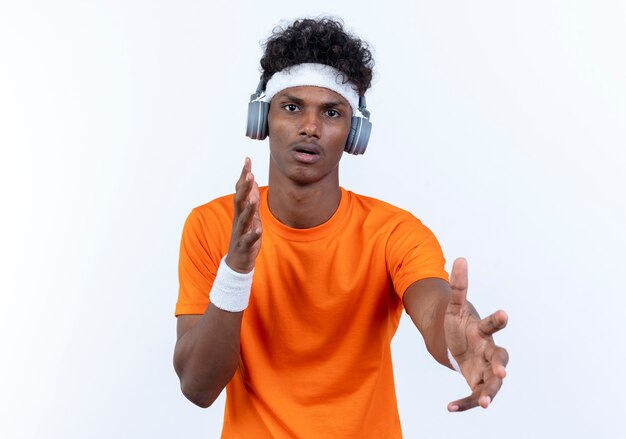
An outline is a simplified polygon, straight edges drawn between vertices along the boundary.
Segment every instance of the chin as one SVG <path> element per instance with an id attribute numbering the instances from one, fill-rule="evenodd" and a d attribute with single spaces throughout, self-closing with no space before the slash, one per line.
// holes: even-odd
<path id="1" fill-rule="evenodd" d="M 319 175 L 318 173 L 312 172 L 306 169 L 296 169 L 288 175 L 289 179 L 295 183 L 302 186 L 309 185 L 313 184 L 323 179 L 324 177 Z"/>

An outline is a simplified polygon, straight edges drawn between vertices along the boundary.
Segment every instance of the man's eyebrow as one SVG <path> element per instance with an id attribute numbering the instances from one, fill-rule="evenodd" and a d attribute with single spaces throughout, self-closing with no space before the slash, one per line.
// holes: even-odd
<path id="1" fill-rule="evenodd" d="M 280 98 L 281 100 L 288 101 L 292 102 L 296 104 L 303 104 L 304 102 L 304 100 L 295 96 L 291 95 L 282 95 Z"/>
<path id="2" fill-rule="evenodd" d="M 280 100 L 285 101 L 293 102 L 295 104 L 301 105 L 305 103 L 304 99 L 292 95 L 286 94 L 280 97 Z M 337 107 L 342 105 L 347 106 L 347 104 L 339 100 L 334 101 L 330 101 L 322 103 L 323 108 L 330 108 Z"/>
<path id="3" fill-rule="evenodd" d="M 340 101 L 331 101 L 323 103 L 323 107 L 326 108 L 331 108 L 341 106 L 346 106 L 346 104 L 344 102 Z"/>

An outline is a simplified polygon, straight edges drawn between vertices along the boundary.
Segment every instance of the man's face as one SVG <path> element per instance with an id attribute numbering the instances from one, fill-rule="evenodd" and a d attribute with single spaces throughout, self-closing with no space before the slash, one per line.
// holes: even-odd
<path id="1" fill-rule="evenodd" d="M 325 180 L 331 183 L 338 180 L 338 166 L 350 130 L 352 110 L 345 98 L 333 91 L 322 87 L 306 86 L 299 86 L 286 89 L 276 94 L 272 99 L 268 116 L 268 121 L 270 144 L 270 177 L 280 178 L 285 177 L 300 185 L 309 185 Z"/>

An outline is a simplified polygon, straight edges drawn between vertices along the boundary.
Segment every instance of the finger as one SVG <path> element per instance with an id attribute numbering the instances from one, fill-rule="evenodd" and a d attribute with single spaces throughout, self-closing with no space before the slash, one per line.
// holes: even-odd
<path id="1" fill-rule="evenodd" d="M 452 402 L 448 404 L 448 411 L 453 412 L 462 412 L 479 406 L 485 409 L 490 405 L 502 384 L 502 380 L 499 380 L 499 386 L 495 386 L 487 392 L 482 392 L 480 393 L 476 392 L 465 398 Z"/>
<path id="2" fill-rule="evenodd" d="M 509 359 L 508 352 L 503 348 L 496 346 L 489 358 L 487 358 L 491 365 L 491 370 L 495 377 L 502 379 L 506 377 L 506 367 L 508 363 Z"/>
<path id="3" fill-rule="evenodd" d="M 500 310 L 479 321 L 478 326 L 479 330 L 485 335 L 490 336 L 507 326 L 508 316 L 505 311 Z"/>
<path id="4" fill-rule="evenodd" d="M 236 185 L 236 190 L 239 186 L 245 179 L 246 174 L 250 172 L 251 170 L 251 162 L 250 160 L 247 156 L 244 160 L 244 165 L 243 165 L 241 173 Z"/>
<path id="5" fill-rule="evenodd" d="M 254 202 L 259 203 L 260 201 L 260 193 L 259 188 L 257 183 L 254 179 L 254 175 L 252 173 L 253 179 L 252 185 L 248 198 L 251 202 Z"/>
<path id="6" fill-rule="evenodd" d="M 462 305 L 466 302 L 466 298 L 468 285 L 468 273 L 467 262 L 465 258 L 458 258 L 454 261 L 450 278 L 450 285 L 452 294 L 450 303 L 454 305 Z"/>
<path id="7" fill-rule="evenodd" d="M 244 210 L 238 219 L 236 226 L 234 237 L 237 237 L 240 246 L 241 245 L 247 250 L 259 239 L 262 233 L 261 221 L 258 217 L 258 203 L 249 203 Z"/>
<path id="8" fill-rule="evenodd" d="M 249 156 L 244 159 L 243 167 L 241 169 L 241 174 L 240 174 L 236 184 L 235 185 L 235 191 L 239 189 L 241 186 L 245 184 L 247 175 L 252 172 L 252 162 Z"/>
<path id="9" fill-rule="evenodd" d="M 449 403 L 447 409 L 451 412 L 461 412 L 478 406 L 479 391 L 475 391 L 470 395 L 466 397 Z"/>
<path id="10" fill-rule="evenodd" d="M 242 170 L 242 174 L 248 173 L 251 172 L 251 168 L 252 164 L 251 165 L 251 160 L 249 157 L 245 157 L 244 161 L 244 165 Z"/>
<path id="11" fill-rule="evenodd" d="M 256 215 L 258 215 L 258 202 L 247 202 L 245 206 L 238 216 L 235 223 L 233 231 L 234 232 L 233 236 L 241 236 L 249 231 L 254 220 Z"/>
<path id="12" fill-rule="evenodd" d="M 244 248 L 249 249 L 261 238 L 262 234 L 262 229 L 260 225 L 257 227 L 253 228 L 244 234 L 241 241 Z"/>
<path id="13" fill-rule="evenodd" d="M 478 399 L 478 405 L 483 408 L 487 408 L 491 404 L 501 387 L 503 383 L 503 379 L 493 376 L 491 376 L 484 384 L 482 387 L 482 390 Z"/>
<path id="14" fill-rule="evenodd" d="M 255 183 L 254 176 L 251 172 L 245 175 L 245 179 L 237 190 L 235 194 L 234 199 L 235 217 L 241 214 L 241 213 L 250 202 L 255 200 L 252 200 L 250 196 L 252 190 Z M 257 202 L 259 197 L 256 197 Z"/>

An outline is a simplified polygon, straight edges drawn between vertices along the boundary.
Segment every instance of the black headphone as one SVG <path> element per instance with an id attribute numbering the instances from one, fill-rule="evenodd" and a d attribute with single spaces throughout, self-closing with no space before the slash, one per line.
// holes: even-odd
<path id="1" fill-rule="evenodd" d="M 261 80 L 258 85 L 256 91 L 251 95 L 248 107 L 248 115 L 246 136 L 258 140 L 264 140 L 268 134 L 268 114 L 270 104 L 261 100 L 266 86 L 265 82 Z M 347 139 L 344 151 L 351 154 L 358 155 L 364 153 L 370 136 L 372 125 L 369 119 L 370 113 L 366 108 L 366 101 L 364 96 L 359 96 L 358 110 L 364 116 L 362 117 L 352 115 L 350 132 Z"/>

